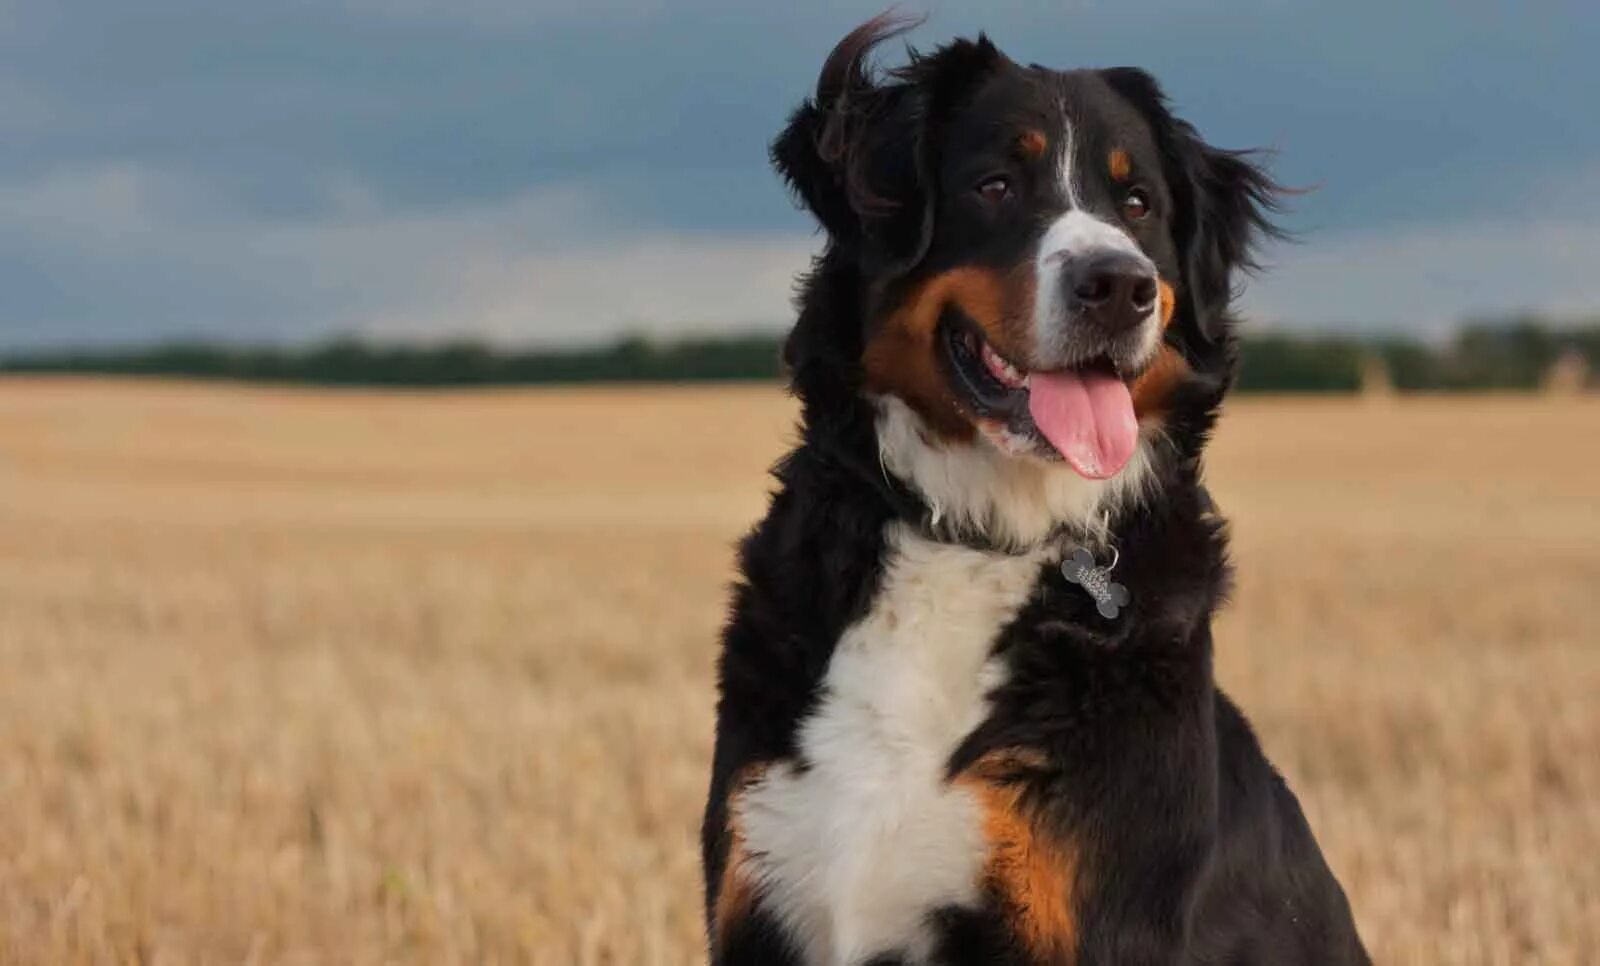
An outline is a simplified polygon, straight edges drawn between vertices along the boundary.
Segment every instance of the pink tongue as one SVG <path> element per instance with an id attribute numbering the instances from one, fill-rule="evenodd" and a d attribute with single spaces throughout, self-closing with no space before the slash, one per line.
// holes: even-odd
<path id="1" fill-rule="evenodd" d="M 1029 408 L 1035 424 L 1052 445 L 1080 475 L 1093 479 L 1104 479 L 1115 475 L 1130 458 L 1137 444 L 1138 426 L 1129 389 L 1122 381 L 1108 374 L 1093 371 L 1084 373 L 1032 373 L 1029 378 Z"/>

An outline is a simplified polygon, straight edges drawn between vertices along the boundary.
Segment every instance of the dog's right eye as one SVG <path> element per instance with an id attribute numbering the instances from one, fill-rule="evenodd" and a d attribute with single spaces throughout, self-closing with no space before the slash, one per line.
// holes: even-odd
<path id="1" fill-rule="evenodd" d="M 1002 175 L 989 177 L 978 183 L 975 189 L 979 196 L 986 202 L 996 204 L 1005 200 L 1012 195 L 1012 186 L 1009 178 Z"/>

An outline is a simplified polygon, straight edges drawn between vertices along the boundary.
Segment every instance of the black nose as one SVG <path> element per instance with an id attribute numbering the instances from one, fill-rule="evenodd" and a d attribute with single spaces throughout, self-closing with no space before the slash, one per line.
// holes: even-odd
<path id="1" fill-rule="evenodd" d="M 1121 331 L 1135 327 L 1146 319 L 1156 303 L 1158 288 L 1155 273 L 1147 260 L 1131 253 L 1109 251 L 1069 259 L 1064 266 L 1063 279 L 1068 306 L 1073 312 L 1109 331 Z"/>

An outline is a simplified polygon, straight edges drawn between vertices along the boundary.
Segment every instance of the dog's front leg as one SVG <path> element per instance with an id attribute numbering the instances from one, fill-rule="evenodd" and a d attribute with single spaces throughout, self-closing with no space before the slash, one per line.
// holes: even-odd
<path id="1" fill-rule="evenodd" d="M 1166 827 L 1149 822 L 1115 823 L 1114 843 L 1091 861 L 1081 913 L 1080 966 L 1172 966 L 1188 962 L 1196 913 L 1216 835 L 1207 812 L 1185 814 L 1172 800 Z"/>

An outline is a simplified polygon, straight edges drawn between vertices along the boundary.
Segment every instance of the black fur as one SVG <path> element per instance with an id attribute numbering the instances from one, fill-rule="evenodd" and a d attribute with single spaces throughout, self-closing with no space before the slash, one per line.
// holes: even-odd
<path id="1" fill-rule="evenodd" d="M 948 763 L 952 777 L 991 750 L 1025 748 L 1037 754 L 1013 773 L 1035 815 L 1074 845 L 1088 882 L 1076 904 L 1078 962 L 1086 964 L 1357 964 L 1367 962 L 1342 891 L 1327 868 L 1292 793 L 1264 757 L 1244 717 L 1213 684 L 1211 622 L 1230 584 L 1224 527 L 1200 483 L 1200 456 L 1235 365 L 1228 304 L 1236 271 L 1249 265 L 1250 242 L 1267 228 L 1275 187 L 1247 155 L 1213 149 L 1172 113 L 1154 80 L 1138 70 L 1115 68 L 1080 82 L 1153 131 L 1173 215 L 1152 258 L 1169 249 L 1182 297 L 1168 336 L 1193 371 L 1173 392 L 1153 472 L 1157 497 L 1113 525 L 1119 580 L 1132 589 L 1132 602 L 1117 621 L 1101 619 L 1082 591 L 1045 567 L 1029 602 L 993 644 L 1011 673 L 992 697 L 992 711 Z M 773 162 L 828 232 L 829 244 L 802 285 L 799 318 L 784 352 L 802 408 L 802 443 L 775 468 L 778 487 L 767 516 L 740 545 L 740 573 L 723 639 L 715 755 L 702 838 L 709 926 L 729 847 L 728 795 L 746 766 L 798 760 L 796 730 L 814 707 L 837 639 L 871 606 L 884 568 L 884 525 L 902 519 L 942 539 L 917 493 L 880 467 L 872 409 L 861 392 L 861 356 L 883 288 L 941 254 L 938 173 L 947 162 L 944 123 L 968 94 L 1002 72 L 1021 71 L 983 39 L 946 46 L 878 84 L 864 66 L 867 52 L 894 27 L 879 19 L 846 38 L 824 68 L 815 99 L 802 105 L 773 146 Z M 935 910 L 942 963 L 1031 963 L 997 909 L 985 907 Z M 798 964 L 798 953 L 757 897 L 754 909 L 712 941 L 715 964 Z M 900 963 L 900 950 L 881 950 L 873 963 Z"/>
<path id="2" fill-rule="evenodd" d="M 1174 231 L 1183 252 L 1192 310 L 1202 333 L 1211 340 L 1221 339 L 1233 293 L 1232 277 L 1236 270 L 1257 268 L 1251 247 L 1260 236 L 1282 237 L 1268 215 L 1279 208 L 1277 197 L 1285 191 L 1253 163 L 1255 152 L 1222 150 L 1206 145 L 1192 125 L 1171 115 L 1169 102 L 1154 78 L 1143 70 L 1124 67 L 1101 71 L 1104 81 L 1150 119 L 1159 149 L 1169 169 L 1176 202 Z"/>

